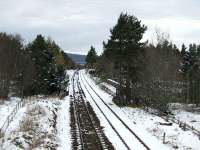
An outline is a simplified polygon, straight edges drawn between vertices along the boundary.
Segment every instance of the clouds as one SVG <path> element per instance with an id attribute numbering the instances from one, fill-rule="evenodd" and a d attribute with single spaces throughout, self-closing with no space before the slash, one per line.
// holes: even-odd
<path id="1" fill-rule="evenodd" d="M 102 41 L 108 39 L 109 35 L 109 29 L 114 26 L 120 13 L 122 12 L 127 12 L 136 16 L 149 27 L 144 39 L 151 38 L 155 27 L 159 27 L 165 31 L 169 31 L 173 40 L 179 43 L 186 42 L 198 42 L 198 35 L 200 32 L 200 13 L 198 10 L 198 6 L 200 6 L 200 2 L 196 0 L 170 0 L 166 1 L 154 0 L 100 0 L 16 0 L 7 0 L 5 1 L 0 1 L 0 18 L 1 22 L 0 26 L 0 30 L 12 33 L 20 33 L 25 39 L 32 40 L 39 32 L 47 36 L 51 36 L 64 50 L 79 53 L 87 53 L 88 48 L 92 45 L 96 46 L 100 54 L 102 47 Z"/>

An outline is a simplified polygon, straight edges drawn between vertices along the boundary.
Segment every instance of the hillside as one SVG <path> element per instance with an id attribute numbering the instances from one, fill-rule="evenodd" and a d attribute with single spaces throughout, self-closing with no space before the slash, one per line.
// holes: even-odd
<path id="1" fill-rule="evenodd" d="M 81 64 L 85 64 L 85 57 L 87 56 L 78 54 L 67 53 L 68 56 L 76 63 Z"/>

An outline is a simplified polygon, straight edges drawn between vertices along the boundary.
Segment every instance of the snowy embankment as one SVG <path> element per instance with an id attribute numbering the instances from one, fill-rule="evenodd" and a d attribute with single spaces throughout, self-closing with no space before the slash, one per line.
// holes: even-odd
<path id="1" fill-rule="evenodd" d="M 69 104 L 69 96 L 67 96 L 62 100 L 56 97 L 34 96 L 28 99 L 25 99 L 26 103 L 23 107 L 19 109 L 14 118 L 11 122 L 6 131 L 4 136 L 0 138 L 0 149 L 12 150 L 19 149 L 49 149 L 70 150 L 71 148 L 70 123 Z M 2 123 L 9 114 L 13 109 L 19 100 L 19 99 L 15 98 L 15 99 L 0 105 L 0 113 L 2 117 L 0 121 Z M 71 76 L 73 73 L 73 71 L 66 72 Z"/>
<path id="2" fill-rule="evenodd" d="M 53 98 L 41 98 L 43 97 L 37 98 L 36 97 L 31 99 L 31 101 L 27 102 L 25 106 L 19 109 L 14 119 L 10 124 L 4 136 L 1 144 L 1 148 L 4 149 L 32 149 L 37 148 L 35 149 L 46 148 L 55 148 L 57 147 L 56 138 L 56 134 L 57 114 L 58 108 L 60 104 L 60 100 Z"/>
<path id="3" fill-rule="evenodd" d="M 71 140 L 70 129 L 70 115 L 69 108 L 70 106 L 69 101 L 70 103 L 69 98 L 68 96 L 64 98 L 64 100 L 60 106 L 58 113 L 57 125 L 57 129 L 58 133 L 57 131 L 58 143 L 58 148 L 56 149 L 61 150 L 70 150 L 71 148 L 71 142 L 70 138 Z"/>
<path id="4" fill-rule="evenodd" d="M 70 110 L 69 112 L 70 106 L 70 100 L 69 96 L 68 96 L 64 98 L 64 100 L 60 106 L 58 114 L 58 121 L 57 125 L 58 135 L 58 142 L 59 144 L 57 149 L 60 150 L 70 150 L 71 148 L 71 141 L 70 124 Z M 67 73 L 69 76 L 71 82 L 72 79 L 72 75 L 73 77 L 74 70 L 68 70 Z M 69 87 L 69 95 L 72 95 L 72 84 L 70 84 Z"/>
<path id="5" fill-rule="evenodd" d="M 31 100 L 26 103 L 24 107 L 20 108 L 15 117 L 7 129 L 4 137 L 0 141 L 0 149 L 12 150 L 15 149 L 57 149 L 64 150 L 71 149 L 70 133 L 69 120 L 69 102 L 68 97 L 65 97 L 64 100 L 59 100 L 61 99 L 51 97 L 47 98 L 43 97 L 32 97 Z"/>
<path id="6" fill-rule="evenodd" d="M 176 124 L 172 124 L 172 126 L 159 125 L 161 124 L 159 123 L 167 123 L 163 119 L 157 116 L 148 113 L 143 110 L 144 109 L 138 108 L 124 107 L 120 108 L 113 103 L 112 100 L 112 96 L 107 94 L 106 92 L 102 90 L 99 86 L 95 85 L 94 81 L 90 78 L 88 74 L 85 74 L 85 75 L 94 89 L 98 92 L 103 99 L 111 106 L 120 117 L 127 122 L 132 122 L 134 125 L 135 123 L 134 127 L 130 124 L 142 139 L 151 145 L 152 139 L 149 135 L 153 136 L 157 138 L 157 143 L 153 143 L 158 147 L 155 149 L 161 149 L 160 145 L 163 141 L 163 137 L 164 133 L 166 134 L 165 145 L 170 149 L 177 149 L 184 150 L 186 149 L 199 150 L 200 144 L 200 142 L 199 137 L 192 133 L 192 131 L 184 131 Z M 184 111 L 178 111 L 180 112 L 175 115 L 183 119 L 191 120 L 197 120 L 197 122 L 192 122 L 197 124 L 199 124 L 198 123 L 200 119 L 198 119 L 199 115 L 196 116 L 192 114 L 194 113 L 189 114 L 189 112 L 185 113 Z M 127 117 L 128 119 L 130 121 L 127 121 Z M 113 86 L 111 90 L 113 90 Z M 190 118 L 186 117 L 191 117 L 191 119 Z M 109 86 L 106 87 L 109 88 Z"/>

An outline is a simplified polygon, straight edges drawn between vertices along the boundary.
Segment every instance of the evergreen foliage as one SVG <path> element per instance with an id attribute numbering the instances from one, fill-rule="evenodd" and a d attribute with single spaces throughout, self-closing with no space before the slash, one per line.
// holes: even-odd
<path id="1" fill-rule="evenodd" d="M 35 94 L 39 94 L 43 93 L 48 95 L 51 90 L 52 86 L 52 81 L 54 80 L 55 74 L 55 68 L 54 64 L 53 55 L 52 51 L 50 51 L 44 37 L 41 35 L 37 35 L 36 39 L 31 43 L 29 44 L 28 48 L 31 54 L 32 62 L 33 60 L 36 70 L 36 76 L 34 80 L 33 90 Z M 53 83 L 55 84 L 54 81 Z"/>
<path id="2" fill-rule="evenodd" d="M 199 78 L 200 70 L 200 45 L 192 44 L 189 45 L 189 50 L 185 52 L 184 52 L 182 64 L 182 69 L 184 74 L 185 80 L 189 82 L 188 84 L 189 90 L 187 91 L 189 91 L 187 99 L 187 101 L 189 101 L 198 105 L 200 102 L 200 76 Z"/>
<path id="3" fill-rule="evenodd" d="M 143 55 L 143 51 L 142 49 L 144 45 L 144 43 L 140 42 L 147 28 L 146 26 L 141 24 L 141 20 L 140 22 L 135 16 L 132 16 L 127 14 L 121 13 L 118 20 L 116 25 L 110 30 L 111 34 L 110 38 L 107 42 L 106 44 L 104 41 L 104 51 L 103 55 L 104 55 L 109 59 L 113 60 L 115 69 L 119 71 L 118 78 L 121 85 L 126 83 L 126 88 L 124 89 L 120 89 L 120 92 L 125 92 L 126 94 L 126 104 L 130 99 L 130 84 L 131 82 L 135 82 L 140 79 L 141 75 L 141 71 L 143 64 L 144 59 Z M 125 83 L 123 83 L 122 78 L 125 78 Z"/>
<path id="4" fill-rule="evenodd" d="M 71 68 L 74 64 L 71 59 L 67 55 L 67 54 L 63 52 L 57 44 L 52 40 L 50 38 L 46 40 L 42 35 L 38 35 L 33 41 L 26 46 L 23 45 L 20 35 L 9 35 L 5 33 L 0 33 L 0 60 L 2 65 L 0 68 L 0 97 L 7 97 L 9 93 L 22 94 L 28 95 L 39 94 L 50 94 L 55 92 L 58 93 L 64 87 L 62 86 L 65 76 L 65 68 Z"/>
<path id="5" fill-rule="evenodd" d="M 90 49 L 91 50 L 89 50 L 87 55 L 86 58 L 86 62 L 88 66 L 93 68 L 95 63 L 97 62 L 97 54 L 94 47 L 92 45 Z"/>
<path id="6" fill-rule="evenodd" d="M 37 35 L 36 39 L 31 43 L 28 45 L 28 49 L 31 53 L 31 56 L 33 61 L 36 68 L 36 77 L 34 80 L 33 90 L 35 94 L 48 94 L 61 90 L 61 85 L 65 75 L 64 70 L 69 64 L 70 60 L 67 56 L 54 41 L 50 39 L 46 40 L 45 39 L 42 35 Z"/>

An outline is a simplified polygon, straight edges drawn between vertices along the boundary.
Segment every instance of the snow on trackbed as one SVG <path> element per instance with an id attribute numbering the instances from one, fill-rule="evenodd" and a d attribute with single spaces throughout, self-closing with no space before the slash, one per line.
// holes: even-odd
<path id="1" fill-rule="evenodd" d="M 101 101 L 91 89 L 87 84 L 88 83 L 84 80 L 83 75 L 88 80 L 92 87 L 106 102 L 125 123 L 143 140 L 146 145 L 152 149 L 162 149 L 162 150 L 167 149 L 169 149 L 158 140 L 154 137 L 149 134 L 145 129 L 140 126 L 136 125 L 121 111 L 119 107 L 118 107 L 112 103 L 112 97 L 100 89 L 95 84 L 85 73 L 84 71 L 81 71 L 82 81 L 82 88 L 84 83 L 86 85 L 90 93 L 91 93 L 95 100 L 107 116 L 114 126 L 118 131 L 124 140 L 126 141 L 130 148 L 137 149 L 144 149 L 144 148 L 139 142 L 124 126 L 111 112 Z M 105 133 L 116 148 L 117 149 L 121 149 L 122 147 L 121 148 L 122 143 L 121 142 L 117 142 L 117 144 L 114 140 L 114 136 L 116 139 L 116 135 L 109 130 L 112 130 L 103 118 L 101 114 L 95 105 L 92 101 L 88 94 L 87 95 L 87 99 L 92 105 L 100 120 L 102 124 L 105 128 Z M 87 92 L 84 87 L 84 89 L 85 93 L 87 93 Z"/>
<path id="2" fill-rule="evenodd" d="M 178 125 L 173 123 L 173 125 L 171 126 L 166 126 L 160 125 L 160 122 L 164 122 L 166 121 L 158 116 L 149 113 L 140 108 L 122 107 L 120 108 L 113 103 L 112 100 L 112 96 L 108 96 L 108 94 L 101 90 L 99 85 L 98 88 L 94 89 L 98 91 L 99 92 L 97 93 L 102 92 L 103 98 L 118 114 L 122 113 L 122 116 L 126 116 L 131 122 L 136 123 L 139 128 L 143 128 L 144 129 L 153 136 L 157 138 L 160 142 L 162 142 L 164 133 L 166 134 L 166 141 L 165 145 L 171 149 L 177 149 L 184 150 L 188 149 L 195 150 L 199 150 L 200 144 L 200 142 L 199 137 L 190 131 L 183 131 Z M 199 125 L 199 117 L 200 115 L 198 114 L 187 112 L 183 109 L 179 109 L 174 111 L 176 117 L 181 118 L 179 119 L 185 120 L 196 127 L 197 129 L 199 128 L 198 123 Z M 90 84 L 94 84 L 93 80 L 90 79 L 90 77 L 87 77 L 88 81 L 89 80 Z M 110 89 L 110 86 L 106 86 L 108 85 L 106 84 L 103 85 Z M 111 85 L 111 88 L 115 88 L 113 87 Z M 158 147 L 158 148 L 160 149 L 159 145 Z"/>

